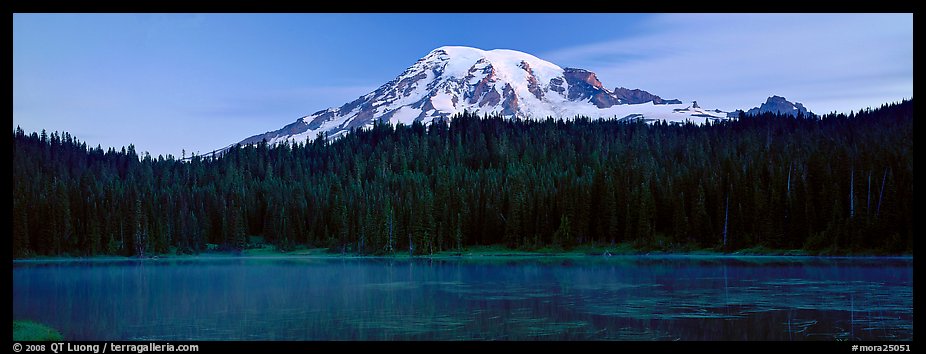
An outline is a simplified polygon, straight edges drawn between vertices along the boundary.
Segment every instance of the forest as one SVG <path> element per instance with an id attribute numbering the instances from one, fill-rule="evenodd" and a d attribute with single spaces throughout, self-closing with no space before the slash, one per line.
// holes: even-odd
<path id="1" fill-rule="evenodd" d="M 482 245 L 497 245 L 524 250 L 550 248 L 567 250 L 584 245 L 626 245 L 642 251 L 685 252 L 695 250 L 728 252 L 757 247 L 781 250 L 801 249 L 811 254 L 905 254 L 913 250 L 913 99 L 856 112 L 818 116 L 741 115 L 738 119 L 700 124 L 673 124 L 587 118 L 530 120 L 464 114 L 426 126 L 378 124 L 331 141 L 322 136 L 302 142 L 270 146 L 266 143 L 232 147 L 220 156 L 153 156 L 137 153 L 133 145 L 121 149 L 92 147 L 67 133 L 26 133 L 18 127 L 13 130 L 13 257 L 58 256 L 196 254 L 211 249 L 234 251 L 249 247 L 251 236 L 258 236 L 284 253 L 297 247 L 327 247 L 329 252 L 377 255 L 402 254 L 424 255 Z"/>

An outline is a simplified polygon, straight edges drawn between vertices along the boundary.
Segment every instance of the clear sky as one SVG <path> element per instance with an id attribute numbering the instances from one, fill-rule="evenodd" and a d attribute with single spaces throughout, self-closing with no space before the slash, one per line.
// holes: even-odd
<path id="1" fill-rule="evenodd" d="M 702 107 L 729 110 L 756 107 L 772 94 L 802 103 L 815 113 L 844 112 L 913 97 L 913 18 L 910 14 L 13 14 L 13 125 L 28 131 L 67 131 L 89 145 L 117 148 L 134 143 L 138 152 L 179 156 L 181 151 L 205 153 L 255 134 L 275 130 L 315 111 L 340 105 L 365 94 L 401 74 L 409 66 L 437 46 L 461 45 L 487 49 L 507 48 L 526 52 L 564 67 L 579 67 L 595 72 L 606 87 L 642 88 L 665 98 L 697 100 Z"/>

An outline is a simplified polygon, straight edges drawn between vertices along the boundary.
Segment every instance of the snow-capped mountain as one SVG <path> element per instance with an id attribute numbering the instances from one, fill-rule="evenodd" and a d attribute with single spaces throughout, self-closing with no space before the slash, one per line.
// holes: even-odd
<path id="1" fill-rule="evenodd" d="M 752 115 L 767 113 L 771 113 L 786 114 L 796 116 L 800 112 L 806 116 L 811 113 L 799 102 L 793 103 L 780 96 L 775 95 L 768 98 L 766 102 L 757 107 L 748 110 L 746 113 Z"/>
<path id="2" fill-rule="evenodd" d="M 409 124 L 419 121 L 426 125 L 438 118 L 446 118 L 465 111 L 481 114 L 498 113 L 505 116 L 529 119 L 545 119 L 549 117 L 569 119 L 578 115 L 597 118 L 640 119 L 648 121 L 663 120 L 674 122 L 692 121 L 699 124 L 709 120 L 727 119 L 728 112 L 701 109 L 697 104 L 687 105 L 676 99 L 667 100 L 642 90 L 619 87 L 612 91 L 604 87 L 593 72 L 581 69 L 564 68 L 526 53 L 504 49 L 486 50 L 457 46 L 446 46 L 435 49 L 420 59 L 396 78 L 373 91 L 339 107 L 328 108 L 303 117 L 279 130 L 253 136 L 243 140 L 242 144 L 255 143 L 265 139 L 271 144 L 287 140 L 303 141 L 314 138 L 320 133 L 326 133 L 329 138 L 336 138 L 355 128 L 371 127 L 374 121 Z"/>

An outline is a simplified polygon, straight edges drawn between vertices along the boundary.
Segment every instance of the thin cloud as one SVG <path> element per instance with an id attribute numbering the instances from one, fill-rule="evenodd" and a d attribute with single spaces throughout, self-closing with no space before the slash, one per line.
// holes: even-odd
<path id="1" fill-rule="evenodd" d="M 878 105 L 883 102 L 912 96 L 912 14 L 784 14 L 670 14 L 656 15 L 637 29 L 638 33 L 619 40 L 567 48 L 543 55 L 559 65 L 583 67 L 595 71 L 606 85 L 641 87 L 661 96 L 689 100 L 696 99 L 713 107 L 728 109 L 753 107 L 770 95 L 777 94 L 803 102 L 817 112 L 852 110 L 863 104 Z M 843 90 L 846 85 L 860 86 L 858 90 L 870 90 L 870 95 L 858 94 L 846 100 L 833 100 L 831 92 Z"/>

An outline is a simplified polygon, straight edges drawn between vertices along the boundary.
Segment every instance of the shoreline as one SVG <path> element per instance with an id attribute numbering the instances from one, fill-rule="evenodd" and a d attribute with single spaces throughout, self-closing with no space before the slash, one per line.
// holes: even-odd
<path id="1" fill-rule="evenodd" d="M 437 253 L 411 256 L 406 253 L 397 252 L 393 254 L 329 253 L 327 248 L 299 249 L 288 252 L 281 252 L 269 247 L 246 249 L 240 252 L 212 251 L 195 254 L 164 254 L 141 257 L 104 255 L 98 256 L 44 256 L 12 259 L 14 263 L 57 262 L 83 261 L 168 260 L 248 259 L 302 258 L 317 259 L 390 259 L 403 260 L 426 259 L 448 260 L 469 259 L 502 259 L 507 258 L 518 259 L 541 258 L 634 258 L 638 257 L 649 258 L 798 258 L 813 259 L 880 259 L 913 260 L 913 254 L 883 254 L 867 253 L 845 254 L 813 254 L 800 250 L 760 250 L 749 249 L 728 253 L 704 250 L 685 252 L 651 251 L 636 250 L 623 247 L 609 248 L 598 247 L 582 248 L 567 251 L 563 250 L 542 250 L 531 251 L 507 249 L 497 246 L 477 246 L 463 251 L 445 251 Z"/>

